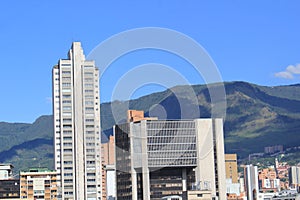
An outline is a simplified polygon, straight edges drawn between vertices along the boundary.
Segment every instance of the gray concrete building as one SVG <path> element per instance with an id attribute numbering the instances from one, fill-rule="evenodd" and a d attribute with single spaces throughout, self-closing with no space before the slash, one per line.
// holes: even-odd
<path id="1" fill-rule="evenodd" d="M 167 199 L 173 196 L 178 196 L 183 199 L 215 199 L 226 200 L 226 194 L 224 149 L 223 130 L 223 123 L 222 119 L 197 119 L 193 120 L 145 120 L 117 125 L 114 127 L 116 164 L 116 188 L 118 200 L 136 200 L 140 199 L 147 200 L 154 200 Z"/>
<path id="2" fill-rule="evenodd" d="M 68 58 L 59 60 L 57 65 L 53 69 L 53 105 L 54 127 L 54 152 L 55 168 L 58 172 L 59 190 L 62 199 L 69 200 L 97 200 L 101 198 L 101 170 L 100 153 L 101 149 L 100 134 L 100 114 L 99 91 L 99 80 L 98 69 L 95 65 L 94 61 L 90 61 L 86 60 L 80 42 L 74 42 L 68 54 Z"/>

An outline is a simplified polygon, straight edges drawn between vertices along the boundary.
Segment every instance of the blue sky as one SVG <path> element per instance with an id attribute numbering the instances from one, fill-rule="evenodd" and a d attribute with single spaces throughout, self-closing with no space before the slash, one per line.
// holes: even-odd
<path id="1" fill-rule="evenodd" d="M 168 1 L 159 0 L 143 1 L 132 0 L 106 1 L 93 0 L 81 1 L 59 1 L 55 0 L 49 1 L 12 1 L 1 2 L 0 11 L 0 38 L 1 46 L 0 55 L 2 62 L 0 74 L 1 95 L 0 106 L 0 121 L 13 122 L 32 122 L 39 116 L 52 113 L 51 94 L 51 70 L 60 58 L 66 58 L 69 49 L 73 41 L 81 41 L 86 56 L 100 43 L 113 35 L 133 28 L 152 27 L 159 27 L 171 29 L 182 33 L 192 38 L 205 48 L 208 53 L 216 64 L 224 81 L 245 81 L 257 84 L 273 86 L 299 83 L 300 77 L 300 39 L 299 12 L 300 2 L 296 0 L 292 1 L 257 0 L 245 1 L 201 1 L 197 0 L 181 1 L 176 0 Z M 114 66 L 119 73 L 112 81 L 116 81 L 122 74 L 138 65 L 154 62 L 164 64 L 184 71 L 188 64 L 184 60 L 164 52 L 147 50 L 124 56 L 115 62 Z M 101 83 L 101 100 L 105 102 L 111 100 L 111 92 L 114 82 L 110 82 L 110 76 Z M 162 87 L 148 86 L 135 92 L 132 98 L 155 91 Z M 193 77 L 193 72 L 188 70 L 185 75 L 190 84 L 203 84 L 203 80 Z"/>

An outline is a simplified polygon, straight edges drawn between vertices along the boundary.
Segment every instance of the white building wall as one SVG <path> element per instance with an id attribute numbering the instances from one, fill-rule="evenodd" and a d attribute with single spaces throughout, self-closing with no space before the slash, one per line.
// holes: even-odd
<path id="1" fill-rule="evenodd" d="M 225 162 L 224 143 L 223 124 L 223 119 L 213 119 L 214 128 L 213 132 L 215 141 L 216 149 L 217 160 L 215 160 L 215 163 L 217 163 L 217 168 L 218 182 L 215 184 L 218 185 L 218 195 L 220 200 L 225 200 L 227 199 L 226 190 L 226 177 Z"/>
<path id="2" fill-rule="evenodd" d="M 197 167 L 195 172 L 196 176 L 196 182 L 201 184 L 202 182 L 202 185 L 200 185 L 201 189 L 205 189 L 202 187 L 204 187 L 203 183 L 208 181 L 212 191 L 214 197 L 215 195 L 216 197 L 215 176 L 214 154 L 213 139 L 213 135 L 212 130 L 213 132 L 212 120 L 210 119 L 197 119 L 196 121 L 195 119 L 196 127 L 196 133 L 197 147 L 196 145 L 197 151 Z"/>
<path id="3" fill-rule="evenodd" d="M 226 200 L 226 185 L 225 166 L 224 143 L 223 127 L 223 123 L 222 119 L 195 119 L 196 124 L 197 136 L 197 155 L 198 157 L 197 161 L 196 176 L 196 181 L 199 182 L 201 181 L 203 183 L 207 181 L 210 182 L 213 197 L 217 195 L 220 200 Z M 215 170 L 217 173 L 216 175 Z"/>

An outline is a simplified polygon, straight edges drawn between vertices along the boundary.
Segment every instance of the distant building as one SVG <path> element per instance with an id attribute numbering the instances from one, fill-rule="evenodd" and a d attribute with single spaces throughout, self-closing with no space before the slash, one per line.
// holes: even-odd
<path id="1" fill-rule="evenodd" d="M 99 87 L 99 73 L 94 61 L 86 60 L 80 42 L 73 42 L 71 49 L 69 51 L 67 59 L 59 59 L 58 64 L 53 67 L 53 106 L 54 128 L 54 166 L 58 173 L 59 186 L 62 199 L 83 200 L 97 200 L 101 199 L 101 159 L 100 116 Z"/>
<path id="2" fill-rule="evenodd" d="M 237 154 L 225 154 L 225 165 L 226 175 L 226 179 L 231 179 L 232 181 L 232 183 L 238 183 L 238 177 L 237 160 Z"/>
<path id="3" fill-rule="evenodd" d="M 115 186 L 115 153 L 114 136 L 110 136 L 108 142 L 106 143 L 102 143 L 101 145 L 102 155 L 101 153 L 102 169 L 102 200 L 112 200 L 116 197 Z"/>
<path id="4" fill-rule="evenodd" d="M 289 170 L 289 181 L 290 187 L 296 189 L 300 192 L 300 167 L 296 166 L 291 166 Z"/>
<path id="5" fill-rule="evenodd" d="M 276 167 L 276 169 L 277 175 L 279 179 L 285 180 L 287 181 L 281 181 L 280 184 L 281 185 L 280 188 L 283 189 L 289 189 L 289 170 L 290 166 L 287 163 L 283 162 L 278 162 L 278 167 Z"/>
<path id="6" fill-rule="evenodd" d="M 13 177 L 13 165 L 9 164 L 0 164 L 0 199 L 19 199 L 20 195 L 20 186 L 19 184 L 20 180 Z"/>
<path id="7" fill-rule="evenodd" d="M 137 199 L 150 200 L 173 199 L 192 199 L 215 199 L 226 200 L 225 171 L 224 147 L 223 136 L 223 126 L 222 119 L 197 119 L 195 120 L 152 120 L 132 121 L 128 123 L 114 126 L 114 130 L 116 150 L 116 187 L 118 200 L 128 199 L 137 200 Z"/>
<path id="8" fill-rule="evenodd" d="M 57 200 L 58 198 L 57 176 L 57 171 L 48 170 L 43 168 L 38 168 L 34 169 L 30 169 L 29 171 L 21 171 L 20 174 L 20 198 L 23 199 L 32 199 Z"/>
<path id="9" fill-rule="evenodd" d="M 272 146 L 264 147 L 264 153 L 269 154 L 271 154 L 279 152 L 283 152 L 283 145 L 274 145 L 276 146 Z"/>
<path id="10" fill-rule="evenodd" d="M 10 179 L 12 178 L 13 166 L 14 165 L 8 164 L 0 164 L 0 180 L 5 180 Z"/>
<path id="11" fill-rule="evenodd" d="M 127 113 L 127 122 L 135 122 L 143 120 L 156 120 L 159 118 L 155 117 L 145 117 L 144 115 L 144 111 L 140 110 L 128 110 Z"/>
<path id="12" fill-rule="evenodd" d="M 257 166 L 247 165 L 244 169 L 245 187 L 245 191 L 247 196 L 247 200 L 257 200 L 258 198 L 259 189 L 258 178 L 258 171 Z"/>
<path id="13" fill-rule="evenodd" d="M 284 190 L 275 195 L 272 199 L 273 200 L 300 200 L 300 194 L 296 191 L 298 190 L 292 189 L 288 190 Z"/>
<path id="14" fill-rule="evenodd" d="M 226 180 L 226 191 L 227 195 L 231 195 L 235 194 L 237 196 L 241 195 L 240 194 L 240 183 L 233 183 L 231 178 L 227 179 Z"/>
<path id="15" fill-rule="evenodd" d="M 240 195 L 240 185 L 238 181 L 238 177 L 237 160 L 237 154 L 225 154 L 225 161 L 226 179 L 226 188 L 227 198 L 236 198 L 234 197 Z M 235 196 L 234 195 L 235 193 Z"/>
<path id="16" fill-rule="evenodd" d="M 258 174 L 259 184 L 260 191 L 265 192 L 276 192 L 280 190 L 280 179 L 277 179 L 277 175 L 275 169 L 271 168 L 266 168 L 261 170 L 260 170 Z"/>

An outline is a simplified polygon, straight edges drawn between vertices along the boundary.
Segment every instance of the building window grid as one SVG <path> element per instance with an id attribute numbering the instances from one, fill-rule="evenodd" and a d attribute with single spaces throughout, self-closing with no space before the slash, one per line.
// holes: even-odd
<path id="1" fill-rule="evenodd" d="M 148 143 L 149 161 L 149 166 L 175 165 L 196 165 L 196 146 L 195 127 L 195 123 L 191 122 L 180 122 L 176 121 L 172 122 L 159 122 L 149 121 L 147 124 L 148 137 L 147 138 Z"/>
<path id="2" fill-rule="evenodd" d="M 147 130 L 151 130 L 151 129 L 156 130 L 177 129 L 175 130 L 185 129 L 183 130 L 189 129 L 194 130 L 195 128 L 195 123 L 190 121 L 147 121 Z"/>

